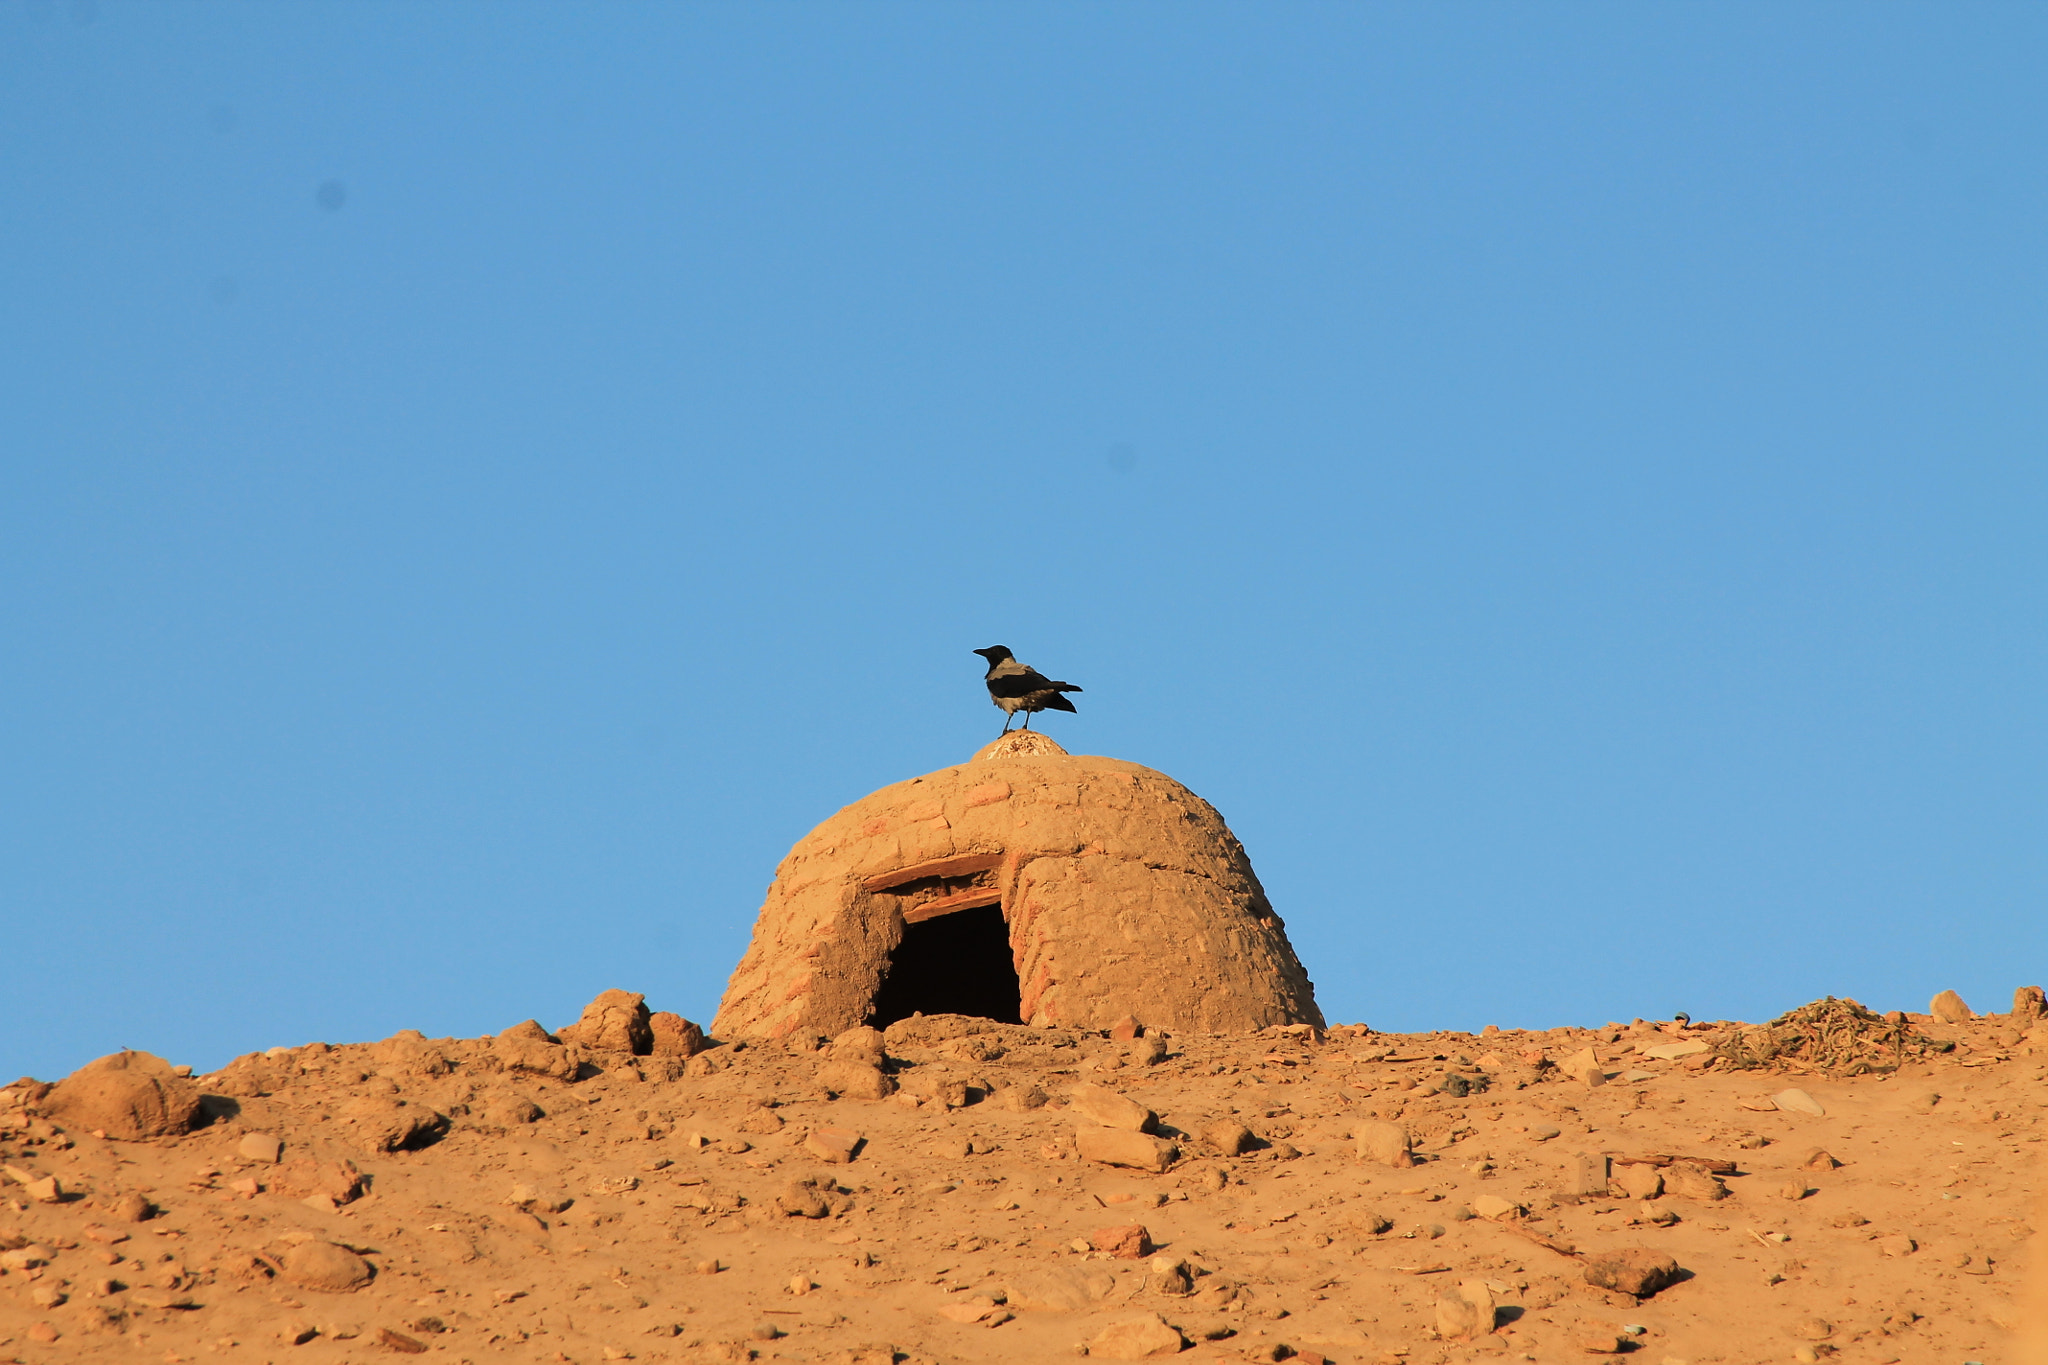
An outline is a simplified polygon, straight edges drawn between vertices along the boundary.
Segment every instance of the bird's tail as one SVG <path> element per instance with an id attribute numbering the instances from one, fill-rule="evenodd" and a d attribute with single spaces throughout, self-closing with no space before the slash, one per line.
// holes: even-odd
<path id="1" fill-rule="evenodd" d="M 1080 686 L 1065 682 L 1051 682 L 1050 688 L 1059 692 L 1073 692 L 1078 693 L 1084 690 Z"/>
<path id="2" fill-rule="evenodd" d="M 1044 704 L 1045 708 L 1072 713 L 1076 713 L 1076 708 L 1062 696 L 1055 694 L 1047 695 Z M 1079 691 L 1078 687 L 1070 690 Z"/>

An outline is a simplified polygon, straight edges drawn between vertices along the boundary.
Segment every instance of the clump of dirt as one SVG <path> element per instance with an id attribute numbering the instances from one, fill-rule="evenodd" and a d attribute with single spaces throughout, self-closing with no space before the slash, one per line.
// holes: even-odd
<path id="1" fill-rule="evenodd" d="M 1788 1012 L 1764 1024 L 1738 1028 L 1716 1046 L 1713 1053 L 1724 1065 L 1737 1070 L 1773 1069 L 1847 1076 L 1894 1070 L 1905 1061 L 1949 1048 L 1915 1031 L 1904 1019 L 1895 1022 L 1871 1011 L 1854 1000 L 1829 996 Z"/>

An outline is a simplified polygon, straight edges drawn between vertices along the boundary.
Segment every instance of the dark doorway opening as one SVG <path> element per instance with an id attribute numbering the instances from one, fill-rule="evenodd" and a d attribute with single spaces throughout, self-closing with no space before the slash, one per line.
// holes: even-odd
<path id="1" fill-rule="evenodd" d="M 951 912 L 905 926 L 903 939 L 892 955 L 876 994 L 869 1022 L 878 1029 L 911 1015 L 949 1013 L 983 1017 L 1010 1024 L 1020 1024 L 1020 983 L 1013 962 L 1006 924 L 1000 906 L 990 905 Z"/>

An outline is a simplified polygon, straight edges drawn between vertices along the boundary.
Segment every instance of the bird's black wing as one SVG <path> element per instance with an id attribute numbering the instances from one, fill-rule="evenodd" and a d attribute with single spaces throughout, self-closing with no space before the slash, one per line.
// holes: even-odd
<path id="1" fill-rule="evenodd" d="M 1059 689 L 1067 685 L 1053 682 L 1027 666 L 1019 672 L 988 677 L 986 683 L 991 695 L 998 698 L 1016 698 L 1039 692 Z"/>

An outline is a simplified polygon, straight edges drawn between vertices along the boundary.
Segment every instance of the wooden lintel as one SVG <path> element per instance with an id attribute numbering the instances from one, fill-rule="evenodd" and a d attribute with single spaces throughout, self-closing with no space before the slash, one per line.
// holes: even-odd
<path id="1" fill-rule="evenodd" d="M 926 862 L 866 878 L 863 884 L 869 892 L 878 892 L 919 880 L 935 877 L 961 877 L 992 870 L 1001 863 L 1003 854 L 998 853 L 960 855 Z"/>
<path id="2" fill-rule="evenodd" d="M 905 911 L 903 917 L 906 924 L 917 923 L 958 911 L 984 906 L 1000 904 L 1000 891 L 995 888 L 975 888 L 923 903 Z"/>

